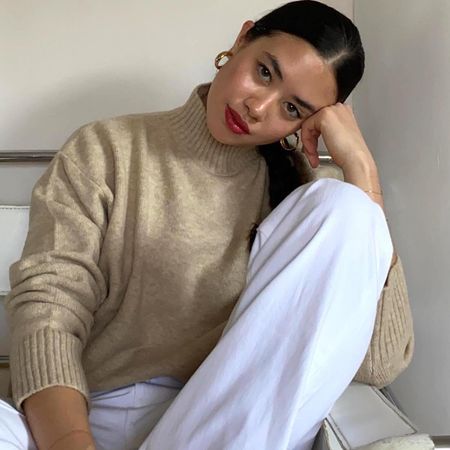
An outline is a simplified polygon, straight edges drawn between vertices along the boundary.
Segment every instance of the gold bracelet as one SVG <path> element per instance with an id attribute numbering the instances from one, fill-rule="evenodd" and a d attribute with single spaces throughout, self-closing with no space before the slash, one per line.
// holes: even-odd
<path id="1" fill-rule="evenodd" d="M 69 432 L 60 437 L 53 442 L 48 449 L 49 450 L 50 450 L 53 448 L 62 441 L 68 437 L 74 434 L 79 433 L 87 434 L 92 437 L 92 435 L 89 431 L 81 429 L 74 429 L 76 430 L 72 430 Z M 89 445 L 88 450 L 92 448 L 93 449 L 94 447 Z"/>
<path id="2" fill-rule="evenodd" d="M 371 190 L 364 190 L 364 192 L 369 193 L 380 195 L 383 195 L 383 193 L 380 189 L 380 192 L 375 191 Z"/>

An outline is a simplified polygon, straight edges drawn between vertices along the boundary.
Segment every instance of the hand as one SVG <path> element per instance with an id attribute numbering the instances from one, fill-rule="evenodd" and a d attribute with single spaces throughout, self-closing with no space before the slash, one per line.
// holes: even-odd
<path id="1" fill-rule="evenodd" d="M 345 181 L 355 185 L 363 190 L 384 210 L 384 204 L 376 164 L 368 148 L 356 121 L 351 106 L 339 103 L 324 108 L 309 117 L 301 125 L 301 137 L 304 153 L 313 169 L 319 166 L 319 156 L 317 150 L 319 136 L 322 135 L 326 147 L 335 164 L 342 169 Z"/>
<path id="2" fill-rule="evenodd" d="M 302 124 L 300 137 L 303 144 L 303 150 L 311 166 L 315 169 L 319 164 L 319 158 L 317 150 L 319 136 L 322 135 L 323 140 L 326 147 L 335 164 L 344 169 L 350 169 L 352 165 L 356 164 L 361 166 L 361 163 L 367 163 L 375 165 L 371 154 L 362 135 L 355 118 L 351 106 L 340 103 L 323 108 L 306 119 Z"/>

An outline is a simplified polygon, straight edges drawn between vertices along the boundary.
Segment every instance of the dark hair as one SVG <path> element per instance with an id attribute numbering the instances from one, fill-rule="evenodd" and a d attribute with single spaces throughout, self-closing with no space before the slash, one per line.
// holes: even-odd
<path id="1" fill-rule="evenodd" d="M 313 46 L 318 53 L 333 69 L 337 86 L 337 97 L 336 102 L 342 102 L 346 99 L 362 77 L 364 70 L 364 53 L 359 32 L 350 19 L 331 7 L 317 1 L 309 0 L 301 0 L 288 3 L 272 11 L 258 20 L 252 28 L 246 33 L 246 39 L 248 43 L 265 36 L 272 36 L 281 32 L 287 33 L 303 39 Z M 280 142 L 259 146 L 258 151 L 265 158 L 269 172 L 269 185 L 270 205 L 273 210 L 283 199 L 299 186 L 307 182 L 298 171 L 295 164 L 295 157 L 281 147 Z M 256 223 L 249 235 L 249 249 L 256 235 Z"/>

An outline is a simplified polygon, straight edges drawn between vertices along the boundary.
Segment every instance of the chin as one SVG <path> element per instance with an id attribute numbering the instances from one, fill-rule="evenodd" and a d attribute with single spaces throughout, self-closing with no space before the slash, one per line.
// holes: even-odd
<path id="1" fill-rule="evenodd" d="M 226 124 L 219 121 L 208 120 L 207 117 L 207 127 L 212 137 L 217 141 L 225 145 L 246 147 L 253 144 L 245 142 L 248 135 L 237 135 L 230 131 L 226 125 Z"/>
<path id="2" fill-rule="evenodd" d="M 210 132 L 211 134 L 214 139 L 222 144 L 230 146 L 247 146 L 250 144 L 242 142 L 242 137 L 238 136 L 234 137 L 231 133 L 232 132 L 219 133 L 221 132 L 211 132 L 211 129 Z"/>

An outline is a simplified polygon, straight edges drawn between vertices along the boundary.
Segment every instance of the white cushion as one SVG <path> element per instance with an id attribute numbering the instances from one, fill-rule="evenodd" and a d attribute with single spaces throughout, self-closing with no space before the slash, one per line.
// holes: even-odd
<path id="1" fill-rule="evenodd" d="M 28 230 L 29 206 L 6 206 L 0 205 L 0 295 L 5 295 L 10 291 L 9 276 L 9 268 L 12 263 L 20 259 Z"/>
<path id="2" fill-rule="evenodd" d="M 360 447 L 356 450 L 431 450 L 435 449 L 434 443 L 428 435 L 424 434 L 415 434 L 410 436 L 396 437 L 386 438 L 366 446 Z"/>

